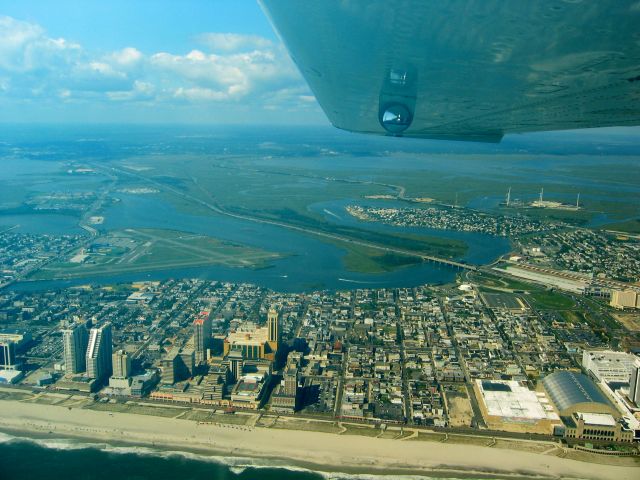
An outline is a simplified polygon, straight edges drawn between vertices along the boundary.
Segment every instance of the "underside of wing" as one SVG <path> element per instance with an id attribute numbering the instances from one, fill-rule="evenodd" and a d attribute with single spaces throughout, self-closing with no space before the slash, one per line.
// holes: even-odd
<path id="1" fill-rule="evenodd" d="M 636 0 L 539 0 L 530 2 L 499 0 L 261 0 L 262 4 L 327 116 L 336 127 L 357 132 L 432 138 L 497 142 L 507 133 L 613 126 L 640 125 L 640 3 Z"/>

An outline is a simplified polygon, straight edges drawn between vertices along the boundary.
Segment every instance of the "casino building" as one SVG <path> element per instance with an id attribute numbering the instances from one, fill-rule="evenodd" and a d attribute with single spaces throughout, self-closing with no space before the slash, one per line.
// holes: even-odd
<path id="1" fill-rule="evenodd" d="M 246 360 L 254 360 L 261 359 L 274 361 L 278 346 L 279 339 L 278 318 L 278 313 L 275 308 L 271 308 L 268 313 L 267 323 L 265 327 L 257 327 L 254 325 L 243 326 L 234 332 L 231 332 L 224 341 L 224 347 L 223 354 L 226 358 L 231 351 L 238 351 L 242 353 L 242 358 Z"/>
<path id="2" fill-rule="evenodd" d="M 564 425 L 554 431 L 555 434 L 571 439 L 606 442 L 633 442 L 634 433 L 615 407 L 593 381 L 584 374 L 571 371 L 557 371 L 543 379 L 543 386 L 558 412 Z"/>

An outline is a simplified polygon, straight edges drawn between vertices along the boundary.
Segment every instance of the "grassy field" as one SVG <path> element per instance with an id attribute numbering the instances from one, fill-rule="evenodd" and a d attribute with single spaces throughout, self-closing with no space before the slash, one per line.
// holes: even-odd
<path id="1" fill-rule="evenodd" d="M 371 426 L 362 426 L 350 424 L 344 424 L 345 430 L 340 434 L 345 435 L 359 435 L 376 437 L 383 433 L 378 429 Z"/>
<path id="2" fill-rule="evenodd" d="M 309 431 L 315 431 L 329 433 L 338 433 L 343 430 L 333 422 L 323 422 L 311 420 L 297 419 L 293 419 L 285 417 L 279 417 L 276 422 L 272 422 L 269 428 L 285 429 Z"/>
<path id="3" fill-rule="evenodd" d="M 576 304 L 571 297 L 558 291 L 547 289 L 540 285 L 525 282 L 507 277 L 501 277 L 483 272 L 473 273 L 473 280 L 478 283 L 481 291 L 488 292 L 504 291 L 505 289 L 526 292 L 523 298 L 533 307 L 539 310 L 555 310 L 561 312 L 565 311 L 572 312 L 566 315 L 572 315 L 573 322 L 579 320 L 574 311 Z"/>
<path id="4" fill-rule="evenodd" d="M 580 324 L 586 321 L 584 316 L 581 312 L 572 310 L 564 310 L 559 312 L 564 320 L 570 323 L 576 323 Z"/>
<path id="5" fill-rule="evenodd" d="M 526 298 L 535 308 L 542 310 L 556 310 L 560 311 L 575 308 L 576 304 L 570 297 L 555 291 L 544 290 L 540 290 L 534 291 L 528 296 Z"/>
<path id="6" fill-rule="evenodd" d="M 88 409 L 95 410 L 117 412 L 121 412 L 135 414 L 156 416 L 172 418 L 176 417 L 181 414 L 185 413 L 187 409 L 170 408 L 158 406 L 149 406 L 132 403 L 100 403 L 96 402 L 83 407 Z"/>
<path id="7" fill-rule="evenodd" d="M 30 279 L 78 278 L 94 276 L 119 274 L 161 269 L 195 267 L 207 265 L 220 265 L 230 267 L 261 268 L 267 266 L 272 261 L 278 259 L 281 255 L 205 236 L 170 230 L 145 229 L 128 230 L 112 232 L 96 240 L 93 245 L 87 250 L 88 256 L 82 263 L 72 263 L 67 259 L 50 264 L 32 275 Z"/>
<path id="8" fill-rule="evenodd" d="M 423 262 L 417 257 L 392 253 L 384 252 L 380 250 L 338 241 L 331 241 L 335 245 L 345 249 L 346 253 L 342 260 L 344 266 L 347 270 L 355 272 L 372 274 L 390 272 L 404 267 L 413 266 Z"/>

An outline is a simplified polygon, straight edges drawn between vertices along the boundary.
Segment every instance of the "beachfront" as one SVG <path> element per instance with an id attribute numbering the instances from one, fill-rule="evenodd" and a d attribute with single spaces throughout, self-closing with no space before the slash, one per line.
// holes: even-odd
<path id="1" fill-rule="evenodd" d="M 0 427 L 13 431 L 45 433 L 62 436 L 72 436 L 103 442 L 126 442 L 144 445 L 165 446 L 175 450 L 199 451 L 238 456 L 286 459 L 293 463 L 312 465 L 319 470 L 357 469 L 362 471 L 382 473 L 399 472 L 431 474 L 437 472 L 491 473 L 513 476 L 540 476 L 562 478 L 631 480 L 638 477 L 639 468 L 595 464 L 526 452 L 511 451 L 470 445 L 455 445 L 430 442 L 417 442 L 367 437 L 342 436 L 328 433 L 260 428 L 236 428 L 187 420 L 55 406 L 42 407 L 42 405 L 2 400 L 0 404 L 1 412 Z"/>

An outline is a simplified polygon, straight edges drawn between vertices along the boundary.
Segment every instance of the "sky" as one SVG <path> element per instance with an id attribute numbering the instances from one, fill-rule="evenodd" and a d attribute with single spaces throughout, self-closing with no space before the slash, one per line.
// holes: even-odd
<path id="1" fill-rule="evenodd" d="M 0 124 L 15 123 L 137 123 L 329 125 L 318 103 L 286 52 L 256 0 L 0 0 Z M 640 138 L 640 127 L 629 129 L 609 129 L 604 132 L 618 132 Z"/>
<path id="2" fill-rule="evenodd" d="M 328 124 L 315 99 L 255 0 L 0 0 L 0 123 L 119 123 L 237 123 Z"/>

